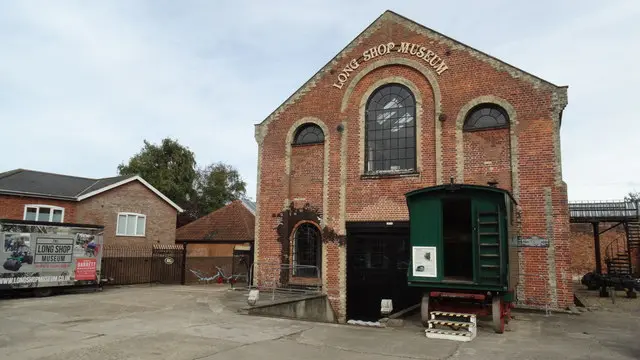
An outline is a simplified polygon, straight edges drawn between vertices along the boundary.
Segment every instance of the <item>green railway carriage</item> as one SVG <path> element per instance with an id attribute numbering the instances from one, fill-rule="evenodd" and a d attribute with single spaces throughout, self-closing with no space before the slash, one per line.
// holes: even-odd
<path id="1" fill-rule="evenodd" d="M 430 309 L 453 311 L 467 310 L 482 315 L 492 313 L 496 332 L 504 332 L 504 324 L 509 318 L 509 311 L 515 299 L 514 291 L 517 281 L 518 261 L 515 211 L 517 203 L 509 192 L 498 187 L 451 183 L 446 185 L 434 186 L 413 191 L 406 194 L 410 220 L 411 265 L 407 275 L 409 286 L 423 288 L 424 292 L 421 309 L 423 322 L 427 321 Z"/>

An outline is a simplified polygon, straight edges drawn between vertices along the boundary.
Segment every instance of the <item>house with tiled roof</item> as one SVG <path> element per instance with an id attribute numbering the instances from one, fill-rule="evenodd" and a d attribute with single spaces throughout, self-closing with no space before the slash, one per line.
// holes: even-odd
<path id="1" fill-rule="evenodd" d="M 236 254 L 247 254 L 251 252 L 254 239 L 255 215 L 255 203 L 247 199 L 231 201 L 225 206 L 181 227 L 176 230 L 176 243 L 188 243 L 188 255 L 206 257 L 230 257 Z"/>
<path id="2" fill-rule="evenodd" d="M 180 207 L 154 187 L 139 176 L 132 175 L 103 178 L 89 178 L 20 169 L 0 173 L 0 218 L 13 220 L 42 221 L 56 223 L 78 223 L 104 225 L 104 244 L 136 245 L 149 244 L 174 244 L 177 214 L 183 211 Z"/>

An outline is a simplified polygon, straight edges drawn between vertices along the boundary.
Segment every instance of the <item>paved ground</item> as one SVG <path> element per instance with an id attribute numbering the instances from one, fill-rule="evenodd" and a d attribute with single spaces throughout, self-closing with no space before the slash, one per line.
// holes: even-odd
<path id="1" fill-rule="evenodd" d="M 626 312 L 603 311 L 587 312 L 579 316 L 559 315 L 518 314 L 511 331 L 500 336 L 483 327 L 476 339 L 469 343 L 427 339 L 419 326 L 410 324 L 400 329 L 377 329 L 240 315 L 234 311 L 238 303 L 226 288 L 206 287 L 161 287 L 106 288 L 104 292 L 53 296 L 48 298 L 29 298 L 0 300 L 0 359 L 190 359 L 280 359 L 365 359 L 369 360 L 398 359 L 551 359 L 640 359 L 640 298 L 636 308 Z"/>

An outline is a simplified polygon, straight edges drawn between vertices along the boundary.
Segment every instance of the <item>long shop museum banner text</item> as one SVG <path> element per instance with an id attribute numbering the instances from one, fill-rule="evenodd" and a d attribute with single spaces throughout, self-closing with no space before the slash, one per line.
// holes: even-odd
<path id="1" fill-rule="evenodd" d="M 372 47 L 364 51 L 360 59 L 352 59 L 338 75 L 337 80 L 332 86 L 341 89 L 349 78 L 351 73 L 355 71 L 360 65 L 372 59 L 395 52 L 400 53 L 409 54 L 417 57 L 433 68 L 436 74 L 440 75 L 448 69 L 448 67 L 443 59 L 434 52 L 419 44 L 403 42 L 398 46 L 393 42 L 391 42 Z"/>

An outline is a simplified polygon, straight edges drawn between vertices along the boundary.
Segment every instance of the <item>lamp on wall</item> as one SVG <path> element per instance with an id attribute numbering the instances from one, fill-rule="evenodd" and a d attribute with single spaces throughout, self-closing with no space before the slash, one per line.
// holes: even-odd
<path id="1" fill-rule="evenodd" d="M 338 132 L 341 133 L 344 131 L 344 126 L 343 124 L 339 124 L 336 129 L 337 129 Z"/>
<path id="2" fill-rule="evenodd" d="M 442 122 L 446 121 L 447 117 L 446 114 L 442 113 L 440 115 L 439 113 L 438 120 Z"/>

